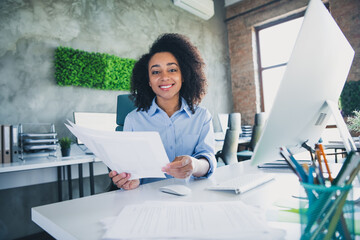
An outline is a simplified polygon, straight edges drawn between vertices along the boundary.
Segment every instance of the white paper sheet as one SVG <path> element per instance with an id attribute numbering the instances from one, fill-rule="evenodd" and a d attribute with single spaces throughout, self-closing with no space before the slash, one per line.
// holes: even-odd
<path id="1" fill-rule="evenodd" d="M 239 201 L 228 201 L 226 202 L 151 202 L 141 204 L 126 206 L 119 214 L 111 225 L 106 227 L 107 230 L 103 238 L 108 240 L 119 239 L 218 239 L 281 239 L 284 235 L 284 231 L 270 228 L 266 225 L 265 217 L 256 209 Z"/>
<path id="2" fill-rule="evenodd" d="M 159 132 L 117 132 L 94 130 L 78 126 L 72 122 L 68 121 L 70 125 L 65 124 L 68 129 L 78 138 L 100 159 L 112 170 L 116 170 L 119 173 L 126 172 L 131 174 L 131 179 L 148 178 L 165 178 L 164 174 L 161 170 L 169 161 L 160 137 Z"/>

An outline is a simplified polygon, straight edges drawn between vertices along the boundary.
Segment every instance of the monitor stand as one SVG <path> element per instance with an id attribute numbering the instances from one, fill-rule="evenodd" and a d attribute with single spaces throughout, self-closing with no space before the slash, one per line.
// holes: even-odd
<path id="1" fill-rule="evenodd" d="M 345 149 L 348 154 L 352 151 L 357 151 L 357 149 L 354 141 L 350 134 L 342 116 L 338 108 L 338 106 L 334 101 L 330 100 L 326 100 L 324 104 L 328 107 L 335 120 L 338 131 L 339 130 L 343 143 Z M 259 168 L 288 168 L 288 164 L 283 160 L 277 160 L 279 161 L 275 161 L 263 163 L 258 165 Z M 310 160 L 305 160 L 301 163 L 310 163 Z M 358 174 L 359 185 L 360 183 L 360 174 Z M 359 191 L 359 202 L 360 200 L 360 189 Z M 326 115 L 325 115 L 321 118 L 325 118 Z"/>
<path id="2" fill-rule="evenodd" d="M 343 141 L 344 147 L 345 148 L 347 153 L 349 153 L 352 151 L 357 151 L 357 149 L 354 141 L 350 134 L 342 116 L 338 108 L 338 106 L 334 101 L 330 100 L 326 100 L 326 103 L 329 108 L 331 112 L 334 117 L 337 127 L 340 133 L 340 135 Z"/>
<path id="3" fill-rule="evenodd" d="M 345 149 L 348 154 L 352 151 L 357 151 L 357 149 L 354 141 L 350 134 L 336 103 L 330 100 L 327 100 L 326 103 L 329 107 L 335 119 L 337 127 L 340 133 L 344 146 Z M 360 202 L 360 190 L 359 186 L 355 188 L 353 188 L 353 198 L 355 202 Z M 357 174 L 357 179 L 360 186 L 360 173 Z M 356 160 L 359 160 L 359 157 L 357 157 Z"/>

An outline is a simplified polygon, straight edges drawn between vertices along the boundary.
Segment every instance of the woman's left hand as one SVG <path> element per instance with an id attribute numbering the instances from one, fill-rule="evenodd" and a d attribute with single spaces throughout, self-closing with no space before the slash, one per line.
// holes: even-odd
<path id="1" fill-rule="evenodd" d="M 176 178 L 180 178 L 183 179 L 188 177 L 192 175 L 195 170 L 196 163 L 197 159 L 187 155 L 183 156 L 179 156 L 175 158 L 173 162 L 169 163 L 164 167 L 163 166 L 162 171 Z"/>

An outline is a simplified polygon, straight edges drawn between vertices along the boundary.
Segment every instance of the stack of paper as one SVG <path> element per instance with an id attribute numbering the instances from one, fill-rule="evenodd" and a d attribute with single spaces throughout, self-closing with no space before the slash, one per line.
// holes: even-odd
<path id="1" fill-rule="evenodd" d="M 129 205 L 124 208 L 108 228 L 103 238 L 108 240 L 119 239 L 218 239 L 281 239 L 284 235 L 284 231 L 276 229 L 269 228 L 266 223 L 259 210 L 253 207 L 247 205 L 240 201 L 214 202 L 168 202 L 161 201 L 157 202 L 148 202 L 143 204 Z"/>
<path id="2" fill-rule="evenodd" d="M 78 138 L 101 160 L 112 170 L 116 171 L 119 173 L 126 172 L 131 174 L 131 179 L 150 178 L 165 178 L 164 174 L 161 170 L 169 161 L 160 137 L 159 132 L 116 132 L 95 130 L 81 127 L 69 121 L 70 125 L 65 124 L 70 131 Z"/>

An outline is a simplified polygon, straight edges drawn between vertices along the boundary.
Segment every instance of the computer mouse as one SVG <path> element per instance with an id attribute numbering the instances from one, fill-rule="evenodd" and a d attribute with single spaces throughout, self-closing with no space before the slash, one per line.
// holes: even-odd
<path id="1" fill-rule="evenodd" d="M 183 185 L 179 184 L 171 184 L 166 186 L 160 187 L 160 191 L 167 193 L 168 193 L 181 196 L 185 196 L 191 193 L 191 189 Z"/>

